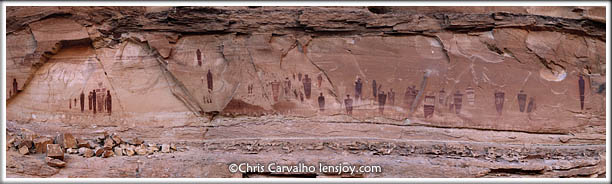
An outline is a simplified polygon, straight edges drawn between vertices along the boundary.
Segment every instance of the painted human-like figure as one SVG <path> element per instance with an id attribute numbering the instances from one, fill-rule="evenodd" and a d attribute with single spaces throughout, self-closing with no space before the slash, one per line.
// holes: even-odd
<path id="1" fill-rule="evenodd" d="M 529 103 L 527 107 L 527 113 L 530 113 L 535 111 L 536 109 L 536 104 L 535 99 L 534 97 L 530 97 L 529 99 Z"/>
<path id="2" fill-rule="evenodd" d="M 15 96 L 18 92 L 18 84 L 16 78 L 14 78 L 13 83 L 13 93 Z"/>
<path id="3" fill-rule="evenodd" d="M 303 79 L 304 91 L 306 98 L 306 99 L 310 99 L 311 95 L 311 78 L 309 78 L 308 74 L 305 74 Z"/>
<path id="4" fill-rule="evenodd" d="M 353 107 L 353 100 L 349 97 L 351 96 L 347 94 L 347 96 L 345 100 L 344 101 L 346 109 L 348 115 L 352 115 Z"/>
<path id="5" fill-rule="evenodd" d="M 92 109 L 92 105 L 93 101 L 92 103 L 93 97 L 91 96 L 93 96 L 92 92 L 89 92 L 88 100 L 89 108 L 90 112 Z"/>
<path id="6" fill-rule="evenodd" d="M 302 81 L 302 76 L 301 72 L 299 73 L 298 74 L 298 81 Z"/>
<path id="7" fill-rule="evenodd" d="M 438 94 L 439 104 L 444 104 L 445 102 L 446 94 L 444 93 L 446 93 L 444 89 L 441 89 Z"/>
<path id="8" fill-rule="evenodd" d="M 275 80 L 271 83 L 272 90 L 272 94 L 275 102 L 278 101 L 280 86 L 280 82 L 279 82 Z"/>
<path id="9" fill-rule="evenodd" d="M 362 88 L 363 84 L 360 78 L 358 77 L 356 82 L 355 83 L 355 100 L 358 101 L 361 99 L 362 95 Z"/>
<path id="10" fill-rule="evenodd" d="M 82 90 L 82 93 L 80 95 L 80 102 L 81 112 L 84 112 L 85 108 L 84 110 L 85 105 L 84 107 L 85 100 L 85 96 Z"/>
<path id="11" fill-rule="evenodd" d="M 71 109 L 72 105 L 72 99 L 69 99 L 69 109 Z"/>
<path id="12" fill-rule="evenodd" d="M 435 104 L 436 99 L 435 96 L 425 96 L 423 105 L 424 115 L 425 118 L 429 118 L 433 117 L 434 112 Z"/>
<path id="13" fill-rule="evenodd" d="M 197 62 L 198 66 L 202 66 L 202 57 L 200 49 L 197 49 L 196 54 L 197 58 Z"/>
<path id="14" fill-rule="evenodd" d="M 453 98 L 454 102 L 453 105 L 455 108 L 455 112 L 456 114 L 460 114 L 461 109 L 462 105 L 462 101 L 463 93 L 462 95 L 458 89 L 454 95 L 454 100 Z"/>
<path id="15" fill-rule="evenodd" d="M 106 105 L 107 111 L 110 115 L 112 111 L 112 100 L 110 92 L 110 90 L 107 90 L 106 99 Z"/>
<path id="16" fill-rule="evenodd" d="M 379 112 L 381 114 L 383 114 L 384 108 L 386 102 L 387 96 L 385 92 L 381 90 L 379 90 L 378 98 Z"/>
<path id="17" fill-rule="evenodd" d="M 414 86 L 408 86 L 405 93 L 404 98 L 404 104 L 406 107 L 410 107 L 414 101 L 418 93 L 418 90 L 416 90 L 416 86 L 412 85 Z"/>
<path id="18" fill-rule="evenodd" d="M 395 104 L 395 91 L 394 93 L 393 89 L 392 87 L 388 93 L 387 97 L 389 101 L 390 106 L 394 106 Z"/>
<path id="19" fill-rule="evenodd" d="M 524 112 L 525 111 L 525 107 L 527 98 L 527 96 L 524 92 L 523 90 L 520 90 L 518 94 L 517 95 L 518 105 L 519 103 L 519 108 L 520 112 Z"/>
<path id="20" fill-rule="evenodd" d="M 325 99 L 322 93 L 320 93 L 320 96 L 318 98 L 318 102 L 320 109 L 321 112 L 323 112 L 325 108 Z"/>
<path id="21" fill-rule="evenodd" d="M 212 92 L 213 90 L 213 77 L 211 72 L 209 68 L 207 74 L 207 82 L 208 90 Z"/>
<path id="22" fill-rule="evenodd" d="M 373 95 L 376 99 L 377 93 L 378 95 L 377 90 L 377 85 L 376 80 L 373 80 L 372 87 Z"/>
<path id="23" fill-rule="evenodd" d="M 581 110 L 584 110 L 584 106 L 585 92 L 585 80 L 584 80 L 582 75 L 579 75 L 579 79 L 578 82 L 579 86 L 580 102 Z"/>
<path id="24" fill-rule="evenodd" d="M 317 78 L 317 82 L 318 88 L 320 88 L 322 83 L 323 78 L 321 74 L 319 74 Z"/>
<path id="25" fill-rule="evenodd" d="M 466 99 L 469 105 L 474 105 L 475 99 L 475 93 L 474 89 L 470 86 L 468 86 L 465 91 Z"/>
<path id="26" fill-rule="evenodd" d="M 505 99 L 505 93 L 501 91 L 497 91 L 494 93 L 495 99 L 495 103 L 496 109 L 498 113 L 499 117 L 500 116 L 502 115 L 503 107 Z"/>
<path id="27" fill-rule="evenodd" d="M 291 82 L 289 78 L 290 77 L 286 77 L 285 81 L 284 82 L 284 91 L 286 97 L 289 93 L 291 89 Z"/>
<path id="28" fill-rule="evenodd" d="M 97 97 L 96 90 L 93 90 L 92 99 L 93 97 L 93 104 L 92 102 L 93 108 L 93 113 L 96 114 L 97 112 L 97 107 L 96 109 L 97 103 L 97 99 L 96 99 Z"/>

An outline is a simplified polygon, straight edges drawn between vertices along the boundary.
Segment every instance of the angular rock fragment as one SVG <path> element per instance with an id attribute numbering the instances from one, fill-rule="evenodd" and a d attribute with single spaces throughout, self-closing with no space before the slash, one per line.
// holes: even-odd
<path id="1" fill-rule="evenodd" d="M 103 154 L 102 155 L 103 158 L 106 158 L 114 156 L 114 152 L 111 150 L 105 150 Z"/>
<path id="2" fill-rule="evenodd" d="M 133 148 L 131 147 L 127 147 L 129 148 L 124 149 L 125 155 L 129 156 L 133 156 L 135 153 Z"/>
<path id="3" fill-rule="evenodd" d="M 76 139 L 69 133 L 61 133 L 63 134 L 59 134 L 56 138 L 55 143 L 60 145 L 64 148 L 78 148 Z"/>
<path id="4" fill-rule="evenodd" d="M 139 145 L 144 143 L 145 142 L 141 139 L 137 137 L 136 137 L 132 139 L 128 142 L 128 143 L 132 145 Z"/>
<path id="5" fill-rule="evenodd" d="M 169 153 L 170 151 L 170 145 L 166 144 L 162 144 L 161 148 L 161 152 L 164 153 Z"/>
<path id="6" fill-rule="evenodd" d="M 59 144 L 47 144 L 47 152 L 46 156 L 49 157 L 62 160 L 64 159 L 64 154 L 63 150 Z"/>
<path id="7" fill-rule="evenodd" d="M 170 149 L 174 151 L 177 151 L 176 145 L 173 143 L 170 144 Z M 162 149 L 163 151 L 163 148 Z"/>
<path id="8" fill-rule="evenodd" d="M 58 168 L 64 167 L 66 166 L 66 162 L 63 161 L 58 159 L 47 157 L 45 157 L 45 160 L 48 165 L 54 167 L 60 167 Z"/>
<path id="9" fill-rule="evenodd" d="M 33 141 L 29 140 L 22 139 L 18 146 L 18 148 L 24 147 L 31 148 L 33 145 Z"/>
<path id="10" fill-rule="evenodd" d="M 77 139 L 77 144 L 78 148 L 84 148 L 82 147 L 89 148 L 90 148 L 90 142 L 86 140 L 82 139 Z"/>
<path id="11" fill-rule="evenodd" d="M 37 153 L 46 153 L 47 149 L 47 145 L 49 144 L 53 144 L 53 140 L 51 138 L 47 137 L 38 137 L 40 138 L 36 138 L 33 143 L 34 143 L 35 151 Z"/>
<path id="12" fill-rule="evenodd" d="M 93 150 L 88 148 L 84 148 L 84 150 L 82 154 L 82 156 L 86 157 L 87 158 L 94 156 L 95 154 Z"/>
<path id="13" fill-rule="evenodd" d="M 23 155 L 25 155 L 29 153 L 29 151 L 28 147 L 22 146 L 24 147 L 20 147 L 19 149 L 19 153 Z"/>
<path id="14" fill-rule="evenodd" d="M 111 138 L 115 143 L 116 144 L 120 144 L 122 143 L 122 139 L 116 134 L 114 133 L 110 136 Z"/>
<path id="15" fill-rule="evenodd" d="M 101 156 L 104 152 L 105 150 L 103 148 L 99 147 L 94 149 L 96 150 L 94 152 L 96 157 L 97 156 Z"/>
<path id="16" fill-rule="evenodd" d="M 114 154 L 117 156 L 123 156 L 123 149 L 119 147 L 115 147 L 114 150 Z"/>
<path id="17" fill-rule="evenodd" d="M 135 150 L 135 152 L 139 155 L 145 155 L 147 154 L 147 150 L 143 148 L 139 147 L 138 146 Z"/>
<path id="18" fill-rule="evenodd" d="M 115 145 L 114 141 L 111 139 L 106 139 L 104 142 L 104 149 L 108 150 L 112 150 L 112 149 Z"/>

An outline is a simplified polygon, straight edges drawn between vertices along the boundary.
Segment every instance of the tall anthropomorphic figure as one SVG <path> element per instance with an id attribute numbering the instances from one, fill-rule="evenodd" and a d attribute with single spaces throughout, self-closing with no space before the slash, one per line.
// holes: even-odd
<path id="1" fill-rule="evenodd" d="M 500 116 L 502 115 L 503 107 L 505 99 L 505 93 L 501 91 L 496 91 L 494 95 L 495 97 L 495 101 L 496 109 L 498 113 L 499 117 Z"/>
<path id="2" fill-rule="evenodd" d="M 89 108 L 90 112 L 92 109 L 92 105 L 93 101 L 92 103 L 93 97 L 92 98 L 93 94 L 92 92 L 89 92 L 88 100 Z"/>
<path id="3" fill-rule="evenodd" d="M 581 76 L 580 74 L 578 83 L 579 85 L 580 102 L 581 110 L 585 109 L 584 108 L 585 91 L 585 82 L 582 75 Z"/>
<path id="4" fill-rule="evenodd" d="M 84 109 L 85 105 L 84 107 L 85 100 L 85 96 L 83 90 L 82 93 L 80 95 L 80 100 L 81 112 L 84 112 Z"/>
<path id="5" fill-rule="evenodd" d="M 324 111 L 325 103 L 325 99 L 322 93 L 321 92 L 319 98 L 318 96 L 318 101 L 321 113 L 322 112 Z"/>
<path id="6" fill-rule="evenodd" d="M 96 99 L 97 97 L 96 90 L 93 90 L 93 96 L 92 94 L 93 101 L 93 105 L 92 103 L 93 107 L 93 113 L 96 114 L 97 112 L 97 107 L 96 109 L 97 103 L 97 99 Z"/>
<path id="7" fill-rule="evenodd" d="M 524 112 L 527 98 L 527 96 L 524 92 L 523 90 L 520 90 L 517 96 L 519 107 L 520 112 Z"/>
<path id="8" fill-rule="evenodd" d="M 202 66 L 202 58 L 200 49 L 197 49 L 196 53 L 198 66 Z"/>
<path id="9" fill-rule="evenodd" d="M 106 105 L 107 111 L 110 115 L 112 111 L 112 100 L 110 92 L 110 90 L 107 90 L 106 101 Z"/>
<path id="10" fill-rule="evenodd" d="M 209 68 L 207 75 L 207 82 L 208 90 L 212 92 L 213 90 L 213 77 L 211 72 Z"/>
<path id="11" fill-rule="evenodd" d="M 303 79 L 304 91 L 306 98 L 306 99 L 310 99 L 311 95 L 311 78 L 309 78 L 308 74 L 305 74 Z"/>
<path id="12" fill-rule="evenodd" d="M 360 78 L 358 77 L 356 82 L 355 83 L 355 100 L 358 101 L 361 99 L 362 95 L 362 88 L 363 84 Z"/>
<path id="13" fill-rule="evenodd" d="M 13 93 L 15 96 L 18 92 L 18 84 L 16 80 L 16 78 L 14 78 L 13 83 Z"/>
<path id="14" fill-rule="evenodd" d="M 344 102 L 345 102 L 345 104 L 346 110 L 348 115 L 352 115 L 353 105 L 353 101 L 350 97 L 350 95 L 347 95 L 347 97 Z"/>
<path id="15" fill-rule="evenodd" d="M 373 92 L 373 96 L 376 98 L 378 93 L 377 92 L 377 85 L 376 80 L 373 80 L 372 87 Z"/>

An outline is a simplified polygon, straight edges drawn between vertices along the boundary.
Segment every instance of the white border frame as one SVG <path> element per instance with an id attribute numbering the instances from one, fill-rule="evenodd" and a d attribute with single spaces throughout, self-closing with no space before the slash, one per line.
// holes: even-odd
<path id="1" fill-rule="evenodd" d="M 507 1 L 497 2 L 459 1 L 460 2 L 434 1 L 402 2 L 394 1 L 378 1 L 374 2 L 364 1 L 354 1 L 350 2 L 344 1 L 283 1 L 279 2 L 269 1 L 255 1 L 247 2 L 235 1 L 223 2 L 219 1 L 203 2 L 194 1 L 182 2 L 161 2 L 157 1 L 149 2 L 134 1 L 106 2 L 67 1 L 63 2 L 41 1 L 9 1 L 1 2 L 2 6 L 0 32 L 2 39 L 0 56 L 3 56 L 0 65 L 0 90 L 1 101 L 0 106 L 2 137 L 1 150 L 2 162 L 1 166 L 2 182 L 37 183 L 47 182 L 52 183 L 104 183 L 113 182 L 132 183 L 136 182 L 159 183 L 193 183 L 197 182 L 232 183 L 259 183 L 263 182 L 272 183 L 329 182 L 339 183 L 368 182 L 394 183 L 403 182 L 436 183 L 515 183 L 519 182 L 534 183 L 610 183 L 610 139 L 606 138 L 606 178 L 477 178 L 317 178 L 313 179 L 295 178 L 252 178 L 248 179 L 238 178 L 6 178 L 6 140 L 6 87 L 4 83 L 6 79 L 6 6 L 135 6 L 255 6 L 374 6 L 606 6 L 606 12 L 606 110 L 610 109 L 610 56 L 610 7 L 610 2 L 602 1 L 582 1 L 578 2 L 560 1 L 549 1 L 543 2 L 529 1 L 511 2 Z M 606 113 L 606 135 L 610 135 L 610 113 Z"/>

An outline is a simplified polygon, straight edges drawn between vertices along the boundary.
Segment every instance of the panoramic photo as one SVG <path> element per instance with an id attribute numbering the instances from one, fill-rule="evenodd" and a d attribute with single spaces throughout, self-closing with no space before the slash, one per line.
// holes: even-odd
<path id="1" fill-rule="evenodd" d="M 36 6 L 7 6 L 5 21 L 5 118 L 5 178 L 556 178 L 606 178 L 606 6 L 237 6 Z"/>

